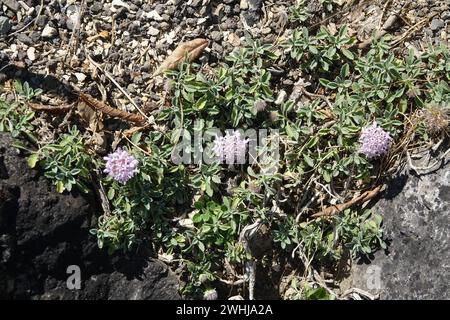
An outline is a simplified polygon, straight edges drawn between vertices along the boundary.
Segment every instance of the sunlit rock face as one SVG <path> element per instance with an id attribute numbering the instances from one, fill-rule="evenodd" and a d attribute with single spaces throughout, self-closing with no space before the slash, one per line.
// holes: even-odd
<path id="1" fill-rule="evenodd" d="M 367 290 L 373 293 L 379 293 L 381 299 L 450 299 L 450 165 L 448 161 L 442 168 L 433 173 L 420 176 L 409 174 L 398 176 L 389 186 L 385 193 L 385 197 L 378 202 L 374 209 L 384 217 L 384 231 L 391 244 L 386 252 L 380 251 L 376 253 L 371 263 L 364 262 L 354 263 L 351 278 L 352 286 Z"/>

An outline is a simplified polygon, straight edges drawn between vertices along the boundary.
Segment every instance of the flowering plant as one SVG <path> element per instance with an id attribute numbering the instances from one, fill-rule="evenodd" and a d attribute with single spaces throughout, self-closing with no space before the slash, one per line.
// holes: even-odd
<path id="1" fill-rule="evenodd" d="M 138 171 L 137 167 L 138 161 L 131 155 L 126 151 L 120 148 L 114 152 L 103 158 L 106 162 L 105 168 L 104 172 L 120 183 L 125 184 L 130 179 L 135 176 Z"/>

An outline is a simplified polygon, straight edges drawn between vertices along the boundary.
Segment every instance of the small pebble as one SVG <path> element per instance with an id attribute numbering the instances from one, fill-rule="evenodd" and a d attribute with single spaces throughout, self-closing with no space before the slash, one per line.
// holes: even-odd
<path id="1" fill-rule="evenodd" d="M 50 38 L 54 37 L 57 33 L 57 32 L 56 28 L 52 27 L 47 24 L 42 31 L 41 36 L 41 37 L 46 38 Z"/>
<path id="2" fill-rule="evenodd" d="M 431 23 L 431 27 L 430 25 L 431 30 L 436 31 L 440 29 L 444 26 L 444 21 L 443 21 L 439 19 L 433 19 Z"/>
<path id="3" fill-rule="evenodd" d="M 27 53 L 27 58 L 32 61 L 36 60 L 36 49 L 33 47 L 29 47 L 27 50 L 26 55 Z"/>
<path id="4" fill-rule="evenodd" d="M 147 34 L 153 36 L 157 36 L 159 34 L 159 30 L 153 27 L 150 27 L 147 32 Z"/>

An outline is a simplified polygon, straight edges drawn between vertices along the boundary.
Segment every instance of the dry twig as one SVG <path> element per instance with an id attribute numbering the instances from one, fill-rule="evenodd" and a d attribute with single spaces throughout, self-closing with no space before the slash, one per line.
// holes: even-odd
<path id="1" fill-rule="evenodd" d="M 364 193 L 357 197 L 347 202 L 340 204 L 330 206 L 321 211 L 317 213 L 312 215 L 313 218 L 317 218 L 327 216 L 331 216 L 348 208 L 355 205 L 363 203 L 373 198 L 381 191 L 383 186 L 381 185 L 380 185 L 373 189 L 374 190 L 364 192 Z"/>
<path id="2" fill-rule="evenodd" d="M 131 113 L 117 109 L 113 108 L 94 98 L 88 94 L 80 92 L 78 94 L 81 101 L 82 101 L 92 108 L 100 111 L 110 116 L 119 118 L 123 120 L 135 123 L 138 125 L 142 125 L 145 121 L 145 118 L 140 115 Z"/>

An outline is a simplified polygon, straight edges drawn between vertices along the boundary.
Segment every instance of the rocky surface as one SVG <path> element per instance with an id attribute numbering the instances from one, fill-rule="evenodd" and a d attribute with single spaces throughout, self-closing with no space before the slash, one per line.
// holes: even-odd
<path id="1" fill-rule="evenodd" d="M 47 180 L 36 171 L 27 167 L 26 159 L 21 158 L 11 146 L 13 140 L 6 134 L 0 134 L 0 299 L 179 299 L 177 280 L 163 263 L 153 260 L 146 255 L 140 255 L 130 258 L 119 255 L 111 256 L 98 248 L 95 237 L 88 232 L 93 225 L 94 211 L 85 198 L 75 194 L 56 194 Z M 67 286 L 67 279 L 74 274 L 66 269 L 72 265 L 79 266 L 81 275 L 81 288 L 69 290 Z"/>
<path id="2" fill-rule="evenodd" d="M 397 177 L 386 192 L 386 198 L 379 201 L 374 210 L 383 215 L 385 232 L 390 244 L 386 252 L 378 251 L 370 263 L 360 263 L 353 266 L 352 277 L 353 287 L 357 287 L 374 293 L 378 293 L 382 299 L 450 299 L 450 165 L 448 161 L 445 166 L 436 172 L 421 176 L 405 174 Z"/>

